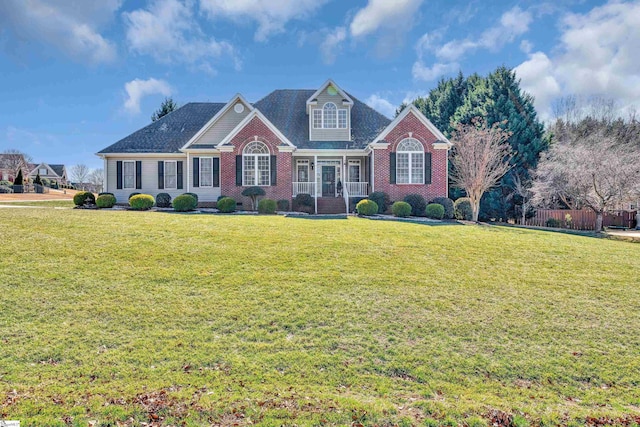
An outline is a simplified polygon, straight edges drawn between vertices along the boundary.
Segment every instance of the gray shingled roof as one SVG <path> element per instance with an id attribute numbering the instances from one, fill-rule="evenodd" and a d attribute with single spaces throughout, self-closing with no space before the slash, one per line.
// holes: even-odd
<path id="1" fill-rule="evenodd" d="M 64 172 L 64 165 L 62 164 L 49 164 L 49 165 L 54 172 L 59 176 L 62 177 L 62 176 Z"/>
<path id="2" fill-rule="evenodd" d="M 217 113 L 227 104 L 223 103 L 188 103 L 154 122 L 102 150 L 97 154 L 118 153 L 176 153 L 183 146 Z"/>
<path id="3" fill-rule="evenodd" d="M 352 141 L 309 141 L 309 121 L 306 111 L 306 102 L 317 90 L 276 90 L 254 104 L 256 108 L 260 111 L 298 148 L 343 149 L 347 148 L 352 149 L 364 148 L 392 121 L 349 94 L 354 102 L 351 112 L 351 125 Z"/>

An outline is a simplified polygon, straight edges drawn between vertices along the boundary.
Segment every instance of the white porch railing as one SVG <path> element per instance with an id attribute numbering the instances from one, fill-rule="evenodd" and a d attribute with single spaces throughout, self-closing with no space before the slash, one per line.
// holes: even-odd
<path id="1" fill-rule="evenodd" d="M 362 197 L 368 195 L 368 182 L 345 182 L 345 189 L 349 197 Z"/>
<path id="2" fill-rule="evenodd" d="M 316 183 L 314 182 L 293 182 L 293 197 L 299 194 L 309 194 L 315 197 L 315 193 Z"/>

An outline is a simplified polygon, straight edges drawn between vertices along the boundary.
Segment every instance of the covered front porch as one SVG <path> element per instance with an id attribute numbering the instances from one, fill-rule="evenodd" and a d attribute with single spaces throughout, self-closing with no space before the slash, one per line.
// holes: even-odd
<path id="1" fill-rule="evenodd" d="M 292 184 L 293 197 L 299 194 L 308 194 L 316 198 L 331 198 L 342 197 L 346 199 L 353 197 L 367 197 L 370 192 L 370 170 L 369 157 L 365 155 L 321 156 L 294 156 L 292 164 L 293 169 L 292 174 L 294 180 Z"/>

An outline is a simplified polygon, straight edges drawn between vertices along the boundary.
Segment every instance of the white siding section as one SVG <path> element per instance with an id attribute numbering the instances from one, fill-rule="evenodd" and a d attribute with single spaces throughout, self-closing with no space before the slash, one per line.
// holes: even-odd
<path id="1" fill-rule="evenodd" d="M 106 165 L 106 174 L 108 191 L 114 194 L 118 203 L 127 203 L 129 195 L 133 192 L 138 192 L 146 194 L 150 194 L 156 197 L 158 193 L 167 193 L 171 195 L 172 199 L 181 194 L 187 192 L 187 180 L 190 181 L 191 177 L 187 175 L 187 171 L 192 169 L 187 167 L 187 156 L 173 156 L 169 154 L 165 157 L 135 157 L 129 158 L 125 157 L 111 158 L 107 158 Z M 173 160 L 183 161 L 183 189 L 176 189 L 170 190 L 158 189 L 158 161 Z M 117 160 L 128 161 L 142 161 L 142 189 L 117 189 Z M 220 194 L 220 187 L 213 188 L 191 188 L 193 193 L 198 194 L 200 202 L 215 202 Z"/>
<path id="2" fill-rule="evenodd" d="M 240 101 L 239 101 L 222 115 L 211 128 L 206 131 L 200 138 L 191 145 L 192 148 L 196 148 L 202 144 L 218 144 L 250 113 L 249 108 Z M 238 114 L 234 109 L 237 104 L 244 105 L 244 111 Z"/>
<path id="3" fill-rule="evenodd" d="M 349 105 L 343 106 L 342 102 L 343 98 L 339 93 L 336 95 L 329 95 L 326 89 L 317 97 L 318 101 L 317 105 L 311 106 L 311 110 L 309 115 L 310 123 L 310 141 L 350 141 L 350 123 L 351 117 Z M 347 129 L 314 129 L 312 118 L 314 109 L 322 109 L 327 102 L 332 102 L 340 109 L 347 108 Z"/>

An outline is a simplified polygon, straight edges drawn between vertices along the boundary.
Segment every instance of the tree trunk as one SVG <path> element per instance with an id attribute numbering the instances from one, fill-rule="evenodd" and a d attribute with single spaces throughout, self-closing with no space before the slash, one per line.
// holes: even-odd
<path id="1" fill-rule="evenodd" d="M 477 201 L 473 200 L 471 200 L 472 214 L 472 221 L 477 222 L 478 222 L 480 202 L 479 198 Z"/>
<path id="2" fill-rule="evenodd" d="M 596 212 L 596 218 L 595 231 L 598 233 L 602 232 L 603 226 L 603 212 L 599 211 L 601 212 Z"/>

